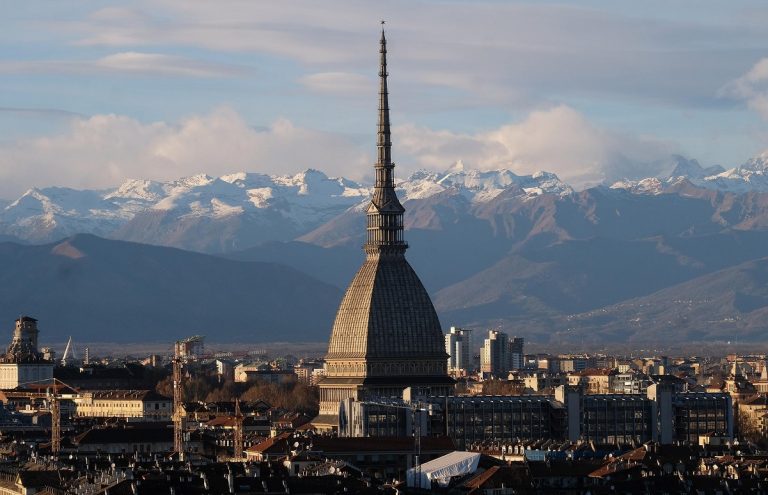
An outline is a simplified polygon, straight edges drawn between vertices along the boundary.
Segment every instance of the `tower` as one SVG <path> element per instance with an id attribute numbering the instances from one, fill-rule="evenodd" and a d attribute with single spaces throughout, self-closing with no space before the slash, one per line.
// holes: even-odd
<path id="1" fill-rule="evenodd" d="M 326 358 L 326 376 L 320 383 L 320 415 L 313 423 L 319 428 L 337 427 L 339 402 L 348 398 L 363 400 L 367 398 L 401 396 L 405 387 L 411 387 L 414 395 L 443 395 L 452 391 L 453 381 L 447 374 L 447 358 L 440 323 L 430 298 L 418 277 L 405 258 L 405 252 L 408 247 L 403 234 L 403 217 L 405 210 L 395 192 L 387 81 L 387 51 L 385 34 L 382 29 L 380 44 L 380 79 L 374 192 L 366 212 L 366 241 L 363 247 L 366 259 L 347 289 L 337 312 Z"/>
<path id="2" fill-rule="evenodd" d="M 449 333 L 445 334 L 445 346 L 446 352 L 449 356 L 448 361 L 448 368 L 450 373 L 454 375 L 463 375 L 472 369 L 471 336 L 471 330 L 454 327 L 451 327 Z"/>
<path id="3" fill-rule="evenodd" d="M 20 387 L 29 387 L 39 384 L 52 383 L 53 375 L 53 363 L 45 358 L 44 354 L 37 349 L 39 332 L 36 319 L 28 316 L 20 316 L 15 322 L 15 327 L 12 340 L 4 355 L 0 354 L 0 389 L 14 389 Z"/>
<path id="4" fill-rule="evenodd" d="M 496 330 L 490 330 L 488 336 L 484 341 L 484 345 L 481 348 L 481 372 L 492 374 L 496 376 L 502 376 L 510 370 L 509 339 L 507 334 Z"/>
<path id="5" fill-rule="evenodd" d="M 42 355 L 38 350 L 38 339 L 39 331 L 37 327 L 37 320 L 28 316 L 21 316 L 15 322 L 15 327 L 11 343 L 6 351 L 5 362 L 36 362 L 42 360 Z"/>

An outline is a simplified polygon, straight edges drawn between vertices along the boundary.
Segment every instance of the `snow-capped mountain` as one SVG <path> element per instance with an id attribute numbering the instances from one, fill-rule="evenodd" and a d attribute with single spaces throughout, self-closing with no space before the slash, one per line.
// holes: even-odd
<path id="1" fill-rule="evenodd" d="M 79 190 L 55 187 L 29 190 L 16 200 L 0 207 L 0 232 L 31 242 L 45 242 L 80 233 L 88 233 L 125 240 L 182 247 L 204 251 L 222 251 L 243 248 L 265 240 L 290 240 L 313 229 L 350 208 L 366 205 L 372 188 L 344 178 L 332 178 L 317 170 L 310 169 L 294 175 L 280 176 L 242 172 L 216 177 L 201 174 L 167 182 L 144 180 L 129 180 L 112 190 Z M 529 176 L 519 176 L 508 170 L 486 171 L 466 170 L 460 162 L 444 172 L 418 171 L 397 185 L 403 200 L 422 199 L 447 191 L 458 192 L 474 203 L 490 201 L 503 191 L 513 190 L 523 198 L 549 193 L 561 195 L 570 194 L 573 190 L 554 175 L 542 172 Z"/>
<path id="2" fill-rule="evenodd" d="M 467 170 L 460 160 L 452 167 L 444 172 L 434 172 L 423 170 L 416 172 L 398 186 L 405 200 L 416 199 L 424 199 L 447 190 L 454 190 L 459 192 L 473 203 L 482 203 L 492 200 L 501 193 L 510 189 L 518 189 L 521 196 L 536 196 L 543 194 L 567 195 L 573 192 L 570 186 L 564 183 L 554 174 L 542 171 L 528 176 L 519 176 L 506 169 L 489 171 Z"/>
<path id="3" fill-rule="evenodd" d="M 262 210 L 271 209 L 278 211 L 286 220 L 310 226 L 360 201 L 368 195 L 368 189 L 348 180 L 331 178 L 318 171 L 309 170 L 292 176 L 269 176 L 261 174 L 238 173 L 216 178 L 201 174 L 167 182 L 158 182 L 146 180 L 129 180 L 112 190 L 79 190 L 55 187 L 28 190 L 23 195 L 0 210 L 0 232 L 33 242 L 49 241 L 79 233 L 91 233 L 103 236 L 109 236 L 133 220 L 136 216 L 150 212 L 172 212 L 174 217 L 181 219 L 199 217 L 218 219 L 250 213 L 258 215 Z"/>
<path id="4" fill-rule="evenodd" d="M 660 194 L 681 183 L 687 181 L 696 186 L 707 189 L 740 194 L 752 191 L 763 192 L 768 192 L 768 150 L 741 165 L 727 170 L 718 165 L 704 168 L 695 160 L 690 160 L 680 156 L 673 157 L 676 163 L 674 168 L 668 176 L 662 178 L 654 177 L 637 180 L 623 180 L 609 186 L 614 189 L 624 189 L 636 194 Z"/>

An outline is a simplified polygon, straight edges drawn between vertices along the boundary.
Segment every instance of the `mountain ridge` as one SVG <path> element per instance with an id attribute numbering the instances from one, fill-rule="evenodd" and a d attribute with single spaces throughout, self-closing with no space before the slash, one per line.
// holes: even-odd
<path id="1" fill-rule="evenodd" d="M 292 268 L 275 263 L 238 261 L 179 249 L 104 239 L 88 234 L 80 234 L 55 243 L 31 246 L 7 242 L 0 244 L 0 321 L 9 326 L 20 313 L 32 315 L 39 319 L 47 341 L 64 341 L 69 334 L 79 341 L 172 341 L 191 334 L 215 335 L 217 341 L 273 341 L 277 340 L 318 341 L 325 339 L 341 294 L 340 289 L 317 280 Z"/>
<path id="2" fill-rule="evenodd" d="M 643 301 L 654 301 L 658 308 L 669 307 L 653 294 L 670 294 L 697 279 L 721 309 L 712 322 L 731 317 L 751 322 L 743 334 L 754 337 L 767 329 L 756 316 L 768 306 L 757 287 L 722 298 L 722 286 L 704 278 L 714 273 L 740 284 L 749 282 L 743 270 L 755 272 L 752 280 L 761 280 L 762 260 L 768 253 L 768 191 L 761 190 L 763 172 L 768 169 L 768 153 L 736 169 L 704 168 L 696 161 L 678 157 L 671 175 L 575 191 L 550 173 L 519 176 L 508 170 L 476 171 L 457 164 L 442 172 L 418 171 L 398 184 L 398 193 L 407 211 L 405 221 L 408 258 L 431 295 L 445 327 L 498 328 L 544 343 L 580 335 L 602 335 L 606 339 L 690 339 L 690 330 L 658 317 Z M 261 262 L 290 267 L 298 272 L 285 276 L 317 288 L 339 296 L 362 262 L 366 208 L 370 189 L 355 182 L 329 177 L 316 169 L 289 176 L 237 173 L 216 178 L 202 174 L 165 183 L 129 180 L 116 189 L 80 194 L 63 188 L 34 191 L 4 208 L 0 221 L 0 235 L 31 229 L 25 242 L 58 232 L 45 222 L 71 219 L 70 228 L 95 228 L 100 220 L 118 222 L 117 227 L 101 235 L 143 244 L 174 246 L 183 250 L 168 257 L 189 259 L 186 251 L 214 254 L 234 262 Z M 62 273 L 90 258 L 78 243 L 55 243 L 59 264 L 43 258 L 30 258 L 29 267 Z M 303 300 L 304 312 L 320 311 L 310 334 L 323 341 L 331 320 L 339 300 L 327 300 L 313 310 L 312 301 Z M 232 299 L 244 306 L 249 304 L 242 294 L 252 291 L 257 299 L 262 286 L 251 288 L 228 268 L 222 270 L 240 282 L 218 282 L 236 293 Z M 133 255 L 123 259 L 114 254 L 114 265 L 135 264 L 140 272 L 163 271 L 154 260 Z M 700 335 L 716 338 L 726 327 L 688 316 L 705 327 Z M 12 289 L 24 281 L 24 275 L 15 271 L 17 278 L 8 279 L 7 299 L 23 306 L 24 300 L 12 297 Z M 722 187 L 712 177 L 748 184 L 750 188 Z M 187 273 L 176 272 L 173 276 L 198 289 L 200 281 L 190 280 Z M 42 287 L 54 286 L 66 293 L 66 286 L 47 278 Z M 297 338 L 306 334 L 307 324 L 295 322 Z M 744 263 L 740 278 L 727 272 Z M 201 291 L 187 296 L 202 306 Z M 630 322 L 635 318 L 654 323 L 638 327 Z M 105 264 L 93 276 L 104 281 Z M 93 211 L 95 216 L 80 218 L 79 213 Z M 240 311 L 223 300 L 216 303 Z M 165 281 L 167 292 L 176 290 Z M 24 285 L 18 291 L 30 294 Z"/>

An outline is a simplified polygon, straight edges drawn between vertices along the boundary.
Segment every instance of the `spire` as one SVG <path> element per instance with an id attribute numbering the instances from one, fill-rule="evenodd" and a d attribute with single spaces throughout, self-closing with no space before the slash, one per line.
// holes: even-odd
<path id="1" fill-rule="evenodd" d="M 382 28 L 380 44 L 380 67 L 379 71 L 380 83 L 378 117 L 377 161 L 376 167 L 392 168 L 391 155 L 391 139 L 387 79 L 387 64 L 386 57 L 387 53 L 385 32 L 383 27 L 384 21 L 382 21 Z M 391 179 L 391 174 L 387 174 L 390 176 L 385 178 Z M 379 178 L 377 173 L 377 179 Z"/>
<path id="2" fill-rule="evenodd" d="M 378 121 L 377 132 L 377 160 L 375 164 L 375 178 L 374 191 L 370 206 L 367 211 L 367 240 L 365 246 L 365 250 L 368 255 L 402 255 L 407 247 L 403 237 L 403 218 L 404 208 L 400 203 L 395 192 L 394 175 L 394 164 L 391 158 L 391 137 L 387 79 L 387 59 L 386 38 L 382 22 L 382 30 L 380 42 L 380 61 L 379 76 L 380 80 Z"/>

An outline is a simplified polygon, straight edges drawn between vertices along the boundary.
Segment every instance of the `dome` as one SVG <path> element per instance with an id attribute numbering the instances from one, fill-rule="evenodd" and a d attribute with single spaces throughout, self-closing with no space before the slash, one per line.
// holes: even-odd
<path id="1" fill-rule="evenodd" d="M 403 256 L 376 256 L 367 258 L 347 289 L 336 316 L 329 345 L 327 359 L 402 359 L 446 359 L 440 323 L 427 291 L 412 268 Z"/>

